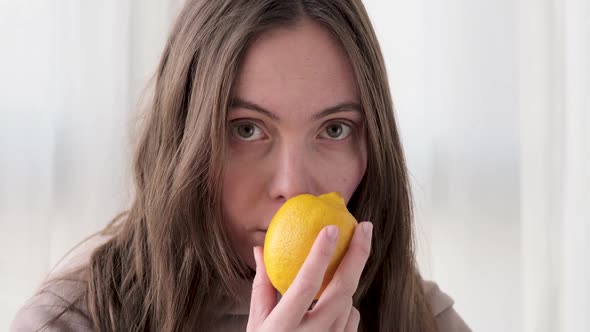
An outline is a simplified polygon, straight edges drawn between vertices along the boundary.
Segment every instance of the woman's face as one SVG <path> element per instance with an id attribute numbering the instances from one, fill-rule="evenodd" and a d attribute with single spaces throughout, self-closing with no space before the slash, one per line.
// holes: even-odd
<path id="1" fill-rule="evenodd" d="M 363 177 L 366 167 L 366 146 L 363 116 L 351 66 L 342 47 L 321 25 L 311 21 L 306 21 L 294 28 L 273 30 L 265 33 L 251 45 L 245 54 L 235 86 L 234 101 L 228 112 L 228 148 L 224 167 L 223 192 L 224 221 L 229 229 L 231 239 L 242 258 L 251 268 L 255 266 L 251 247 L 263 245 L 266 230 L 274 214 L 287 199 L 305 193 L 317 195 L 337 190 L 348 202 Z"/>

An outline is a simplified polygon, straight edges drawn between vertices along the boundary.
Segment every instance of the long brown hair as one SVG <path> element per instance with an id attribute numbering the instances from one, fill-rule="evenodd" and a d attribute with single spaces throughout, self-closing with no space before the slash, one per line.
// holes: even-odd
<path id="1" fill-rule="evenodd" d="M 219 309 L 237 295 L 239 281 L 252 276 L 249 268 L 239 260 L 226 235 L 220 200 L 226 132 L 225 113 L 231 101 L 233 84 L 244 51 L 256 36 L 272 28 L 295 26 L 305 17 L 319 22 L 340 41 L 349 58 L 354 72 L 367 126 L 368 158 L 367 170 L 348 207 L 358 220 L 371 220 L 376 233 L 371 254 L 353 301 L 361 314 L 360 331 L 436 331 L 434 321 L 422 289 L 422 280 L 417 270 L 414 251 L 412 205 L 405 161 L 396 126 L 385 67 L 378 42 L 361 0 L 187 0 L 172 30 L 154 78 L 154 91 L 134 160 L 135 196 L 131 208 L 102 232 L 113 235 L 111 239 L 96 249 L 86 270 L 88 286 L 82 298 L 97 331 L 172 331 L 205 329 L 219 319 Z"/>

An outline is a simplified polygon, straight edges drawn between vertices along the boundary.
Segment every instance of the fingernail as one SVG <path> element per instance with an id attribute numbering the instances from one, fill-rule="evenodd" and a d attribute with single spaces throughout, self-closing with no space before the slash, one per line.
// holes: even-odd
<path id="1" fill-rule="evenodd" d="M 362 228 L 364 233 L 367 238 L 371 238 L 373 226 L 371 222 L 366 222 L 362 223 Z"/>
<path id="2" fill-rule="evenodd" d="M 336 241 L 336 240 L 338 236 L 338 227 L 334 225 L 329 225 L 331 226 L 327 226 L 326 232 L 329 240 L 334 241 L 332 242 Z"/>

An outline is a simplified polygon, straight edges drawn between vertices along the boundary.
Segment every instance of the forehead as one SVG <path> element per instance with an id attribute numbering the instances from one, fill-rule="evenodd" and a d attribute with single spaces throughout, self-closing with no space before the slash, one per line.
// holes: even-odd
<path id="1" fill-rule="evenodd" d="M 234 91 L 237 97 L 260 104 L 277 112 L 286 112 L 293 110 L 314 112 L 319 109 L 329 107 L 342 102 L 358 102 L 358 95 L 351 65 L 344 49 L 336 38 L 324 27 L 318 23 L 308 20 L 304 20 L 296 26 L 271 30 L 260 35 L 245 52 L 236 82 Z"/>

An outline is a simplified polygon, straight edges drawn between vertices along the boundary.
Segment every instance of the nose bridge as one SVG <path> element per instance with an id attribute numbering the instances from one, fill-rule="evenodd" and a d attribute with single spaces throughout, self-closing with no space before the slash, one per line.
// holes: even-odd
<path id="1" fill-rule="evenodd" d="M 311 192 L 310 181 L 311 183 L 311 176 L 308 171 L 306 165 L 306 158 L 305 143 L 290 142 L 281 145 L 276 155 L 277 160 L 270 191 L 272 198 L 287 199 L 305 193 Z"/>

